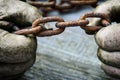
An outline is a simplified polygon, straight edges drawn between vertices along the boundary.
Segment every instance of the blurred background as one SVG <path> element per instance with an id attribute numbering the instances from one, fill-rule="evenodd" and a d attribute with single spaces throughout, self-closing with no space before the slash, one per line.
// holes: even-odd
<path id="1" fill-rule="evenodd" d="M 66 28 L 66 29 L 62 34 L 50 37 L 39 37 L 37 38 L 38 42 L 37 55 L 35 64 L 31 68 L 31 69 L 26 72 L 22 80 L 109 80 L 109 77 L 101 70 L 100 66 L 101 62 L 98 60 L 97 55 L 97 46 L 94 39 L 94 35 L 88 35 L 78 26 L 79 27 L 74 27 Z M 60 13 L 57 11 L 53 11 L 47 14 L 49 15 L 46 16 L 58 16 L 62 18 L 66 21 L 74 20 L 78 20 L 80 16 L 87 12 L 90 12 L 94 10 L 94 8 L 90 6 L 82 6 L 70 12 L 66 13 Z M 99 3 L 97 4 L 100 4 L 106 0 L 99 0 Z M 48 23 L 52 26 L 54 26 L 54 22 L 52 23 Z"/>

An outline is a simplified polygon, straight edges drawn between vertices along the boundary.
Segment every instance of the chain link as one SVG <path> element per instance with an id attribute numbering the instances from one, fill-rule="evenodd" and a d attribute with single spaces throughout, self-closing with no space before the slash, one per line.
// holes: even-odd
<path id="1" fill-rule="evenodd" d="M 103 13 L 99 13 L 89 12 L 91 13 L 87 13 L 82 16 L 81 16 L 80 20 L 84 20 L 89 17 L 97 17 L 102 19 L 101 23 L 103 26 L 107 26 L 110 25 L 110 19 L 108 15 Z M 81 27 L 82 29 L 90 31 L 95 32 L 102 28 L 102 26 L 93 26 L 81 25 Z"/>
<path id="2" fill-rule="evenodd" d="M 95 5 L 96 7 L 97 1 L 98 0 L 59 0 L 59 3 L 58 0 L 54 0 L 40 1 L 31 0 L 27 0 L 28 3 L 39 8 L 40 7 L 42 7 L 42 9 L 45 13 L 46 12 L 53 10 L 57 10 L 61 12 L 72 10 L 72 8 L 77 7 L 75 6 L 88 5 Z"/>
<path id="3" fill-rule="evenodd" d="M 41 26 L 38 24 L 44 24 L 44 23 L 57 21 L 58 22 L 64 22 L 64 20 L 62 18 L 55 16 L 51 17 L 49 17 L 39 18 L 34 21 L 32 25 L 32 29 L 28 29 L 30 30 L 26 29 L 20 30 L 14 33 L 19 34 L 25 35 L 28 34 L 34 34 L 36 36 L 40 36 L 38 37 L 45 36 L 49 36 L 56 35 L 61 33 L 66 29 L 64 28 L 59 28 L 55 30 L 48 30 L 50 29 L 46 30 L 43 30 L 43 27 L 45 26 Z"/>
<path id="4" fill-rule="evenodd" d="M 97 4 L 97 0 L 70 0 L 70 3 L 74 5 L 86 5 Z"/>
<path id="5" fill-rule="evenodd" d="M 41 37 L 44 36 L 49 36 L 56 35 L 61 33 L 66 29 L 64 28 L 71 27 L 80 26 L 82 28 L 86 30 L 95 32 L 102 28 L 101 26 L 87 26 L 89 23 L 88 19 L 87 21 L 86 18 L 91 17 L 98 17 L 102 19 L 102 23 L 104 26 L 108 26 L 110 23 L 110 21 L 109 16 L 103 13 L 96 13 L 90 12 L 92 13 L 87 13 L 80 17 L 80 19 L 75 21 L 65 21 L 61 18 L 56 16 L 49 17 L 39 18 L 35 20 L 32 24 L 32 28 L 30 29 L 25 29 L 14 32 L 17 34 L 25 35 L 30 34 L 35 34 L 33 35 Z M 53 21 L 57 21 L 55 25 L 58 29 L 55 30 L 51 29 L 45 29 L 44 24 L 48 22 L 55 22 Z"/>
<path id="6" fill-rule="evenodd" d="M 28 0 L 27 2 L 32 5 L 38 7 L 51 7 L 55 5 L 55 1 L 48 1 L 44 2 L 40 1 L 36 1 Z"/>
<path id="7" fill-rule="evenodd" d="M 72 27 L 76 26 L 87 25 L 89 23 L 88 20 L 82 20 L 72 21 L 68 21 L 64 22 L 64 20 L 62 18 L 56 16 L 50 17 L 39 18 L 34 21 L 32 25 L 32 28 L 30 29 L 25 29 L 17 31 L 14 33 L 22 35 L 33 34 L 36 36 L 42 37 L 41 36 L 43 37 L 44 36 L 49 36 L 56 35 L 62 33 L 65 29 L 67 27 Z M 46 30 L 42 27 L 45 27 L 40 25 L 47 23 L 48 22 L 53 22 L 56 21 L 58 22 L 54 25 L 59 29 L 53 30 L 46 29 Z"/>

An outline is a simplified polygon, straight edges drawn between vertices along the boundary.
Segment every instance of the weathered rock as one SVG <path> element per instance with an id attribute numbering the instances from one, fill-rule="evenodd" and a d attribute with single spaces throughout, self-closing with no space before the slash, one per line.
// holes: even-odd
<path id="1" fill-rule="evenodd" d="M 101 67 L 107 75 L 111 76 L 112 77 L 120 79 L 120 69 L 115 67 L 110 66 L 108 65 L 102 64 Z"/>
<path id="2" fill-rule="evenodd" d="M 39 11 L 39 10 L 32 6 L 28 4 L 18 0 L 0 0 L 0 79 L 4 80 L 5 79 L 12 79 L 17 77 L 21 75 L 28 69 L 33 65 L 36 57 L 36 52 L 37 44 L 36 37 L 32 35 L 25 35 L 27 36 L 21 35 L 17 35 L 9 32 L 13 32 L 15 30 L 16 26 L 21 29 L 24 28 L 31 26 L 32 22 L 36 19 L 40 17 L 42 17 Z"/>
<path id="3" fill-rule="evenodd" d="M 114 24 L 109 26 L 108 26 L 104 28 L 103 28 L 96 33 L 95 38 L 97 43 L 100 47 L 101 48 L 108 51 L 120 51 L 120 35 L 118 35 L 120 32 L 120 24 Z"/>
<path id="4" fill-rule="evenodd" d="M 95 36 L 96 42 L 100 48 L 99 50 L 98 48 L 98 52 L 97 54 L 99 58 L 104 64 L 103 66 L 102 64 L 102 69 L 104 70 L 106 74 L 110 75 L 111 77 L 120 78 L 120 74 L 119 76 L 120 72 L 120 35 L 119 37 L 120 29 L 120 24 L 115 24 L 108 26 L 104 28 L 97 32 Z"/>
<path id="5" fill-rule="evenodd" d="M 117 22 L 116 24 L 112 24 L 104 28 L 103 28 L 96 33 L 95 36 L 96 42 L 98 45 L 100 49 L 98 49 L 98 54 L 97 54 L 99 58 L 104 64 L 103 66 L 102 64 L 102 68 L 106 73 L 107 74 L 112 77 L 117 78 L 119 78 L 120 80 L 120 68 L 119 70 L 120 64 L 120 34 L 119 36 L 120 30 L 120 23 L 119 25 L 120 19 L 120 0 L 107 0 L 107 1 L 99 5 L 94 11 L 94 12 L 99 13 L 103 13 L 107 14 L 110 18 L 111 22 Z M 92 26 L 104 26 L 101 23 L 101 18 L 93 18 L 90 23 L 89 25 Z M 85 31 L 88 32 L 90 31 Z"/>
<path id="6" fill-rule="evenodd" d="M 36 39 L 35 37 L 30 35 L 26 36 L 19 35 L 8 33 L 10 32 L 5 31 L 0 29 L 0 38 L 1 36 L 0 41 L 0 62 L 9 63 L 18 63 L 25 62 L 32 59 L 35 54 L 36 48 Z"/>
<path id="7" fill-rule="evenodd" d="M 120 69 L 120 52 L 110 52 L 103 50 L 99 48 L 98 51 L 97 55 L 100 60 L 104 63 L 108 65 L 114 66 L 115 67 L 119 67 Z"/>

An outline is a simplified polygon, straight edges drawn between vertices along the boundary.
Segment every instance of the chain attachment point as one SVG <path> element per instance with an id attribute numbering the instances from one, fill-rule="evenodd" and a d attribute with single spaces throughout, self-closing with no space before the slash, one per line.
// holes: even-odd
<path id="1" fill-rule="evenodd" d="M 87 13 L 82 16 L 81 16 L 80 20 L 86 20 L 86 18 L 91 17 L 103 18 L 102 19 L 102 21 L 101 22 L 103 26 L 107 26 L 110 25 L 110 19 L 108 15 L 103 13 L 99 13 L 89 12 L 91 13 Z M 86 30 L 95 32 L 102 28 L 102 26 L 93 26 L 81 25 L 80 27 Z"/>

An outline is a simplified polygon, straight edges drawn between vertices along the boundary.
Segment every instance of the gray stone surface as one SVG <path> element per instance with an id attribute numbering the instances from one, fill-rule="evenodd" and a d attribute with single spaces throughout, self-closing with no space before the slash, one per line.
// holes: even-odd
<path id="1" fill-rule="evenodd" d="M 97 55 L 97 46 L 94 39 L 94 36 L 90 35 L 87 35 L 79 26 L 75 28 L 67 28 L 63 34 L 62 32 L 62 34 L 50 37 L 41 37 L 37 38 L 38 42 L 37 57 L 36 62 L 30 70 L 26 72 L 22 79 L 20 80 L 109 80 L 109 77 L 105 75 L 105 73 L 101 70 L 100 66 L 101 62 L 98 60 Z M 93 10 L 94 9 L 89 6 L 85 6 L 87 7 L 82 7 L 77 11 L 65 14 L 60 14 L 55 12 L 48 14 L 50 15 L 54 15 L 59 16 L 65 19 L 66 20 L 74 20 L 79 19 L 80 16 L 85 13 Z M 54 27 L 53 23 L 52 24 Z"/>

